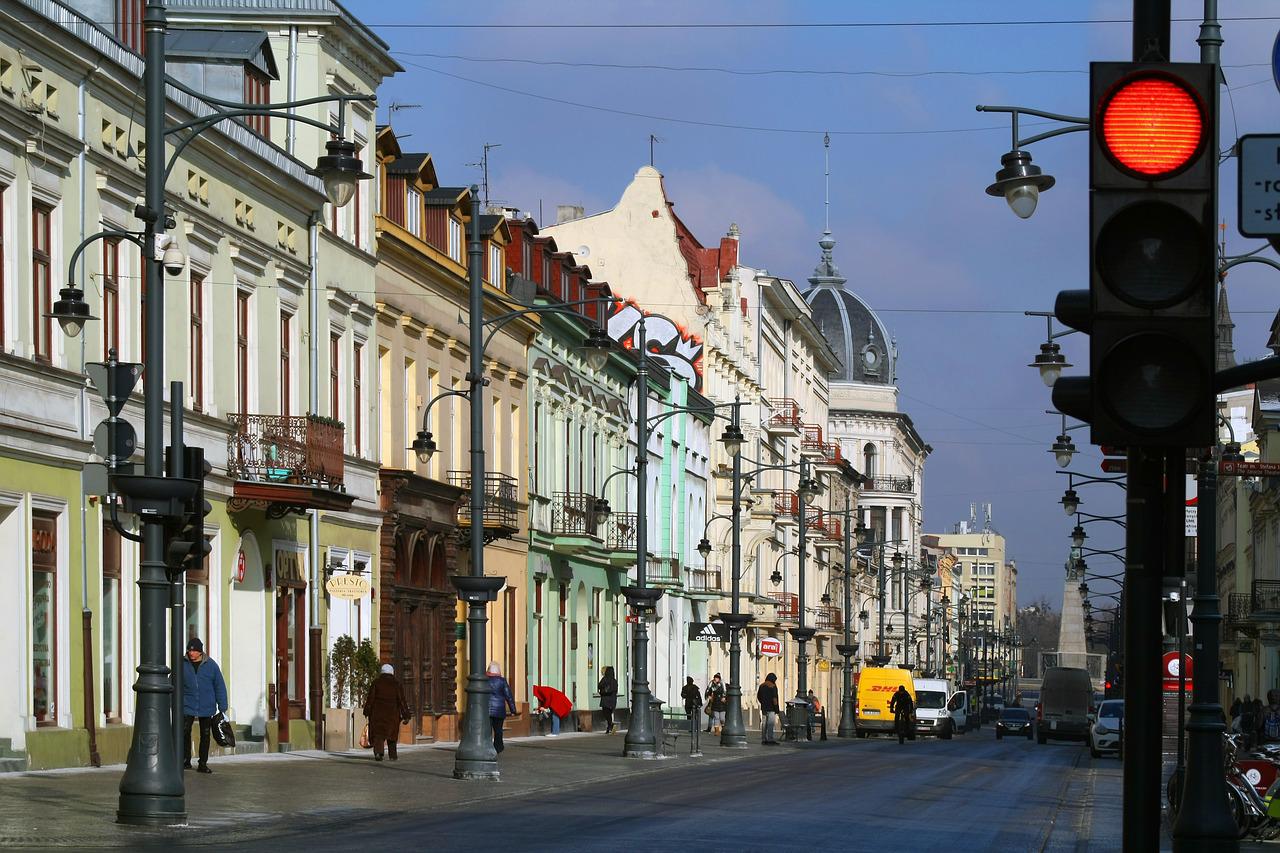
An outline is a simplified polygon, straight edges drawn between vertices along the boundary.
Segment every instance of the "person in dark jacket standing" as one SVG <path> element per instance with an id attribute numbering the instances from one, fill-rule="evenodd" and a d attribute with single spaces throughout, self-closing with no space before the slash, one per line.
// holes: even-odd
<path id="1" fill-rule="evenodd" d="M 708 701 L 708 717 L 705 731 L 711 733 L 714 729 L 718 734 L 724 724 L 727 707 L 726 689 L 722 681 L 720 673 L 716 673 L 706 688 L 705 695 Z"/>
<path id="2" fill-rule="evenodd" d="M 682 689 L 681 696 L 686 714 L 687 719 L 693 719 L 702 705 L 702 696 L 700 690 L 692 677 L 687 677 L 686 683 Z"/>
<path id="3" fill-rule="evenodd" d="M 493 742 L 495 750 L 499 754 L 504 750 L 503 729 L 508 710 L 512 716 L 518 713 L 509 684 L 502 675 L 500 665 L 495 661 L 490 661 L 487 670 L 488 682 L 490 687 L 489 712 L 493 734 Z"/>
<path id="4" fill-rule="evenodd" d="M 369 737 L 376 761 L 383 761 L 384 743 L 390 760 L 397 761 L 397 742 L 400 723 L 410 720 L 410 712 L 400 684 L 394 673 L 393 665 L 383 664 L 379 675 L 371 685 L 362 711 L 368 719 Z"/>
<path id="5" fill-rule="evenodd" d="M 769 745 L 777 745 L 774 728 L 776 717 L 779 711 L 779 696 L 776 684 L 777 678 L 775 673 L 769 673 L 762 684 L 758 687 L 757 698 L 762 714 L 762 744 Z"/>
<path id="6" fill-rule="evenodd" d="M 597 685 L 602 713 L 606 723 L 606 735 L 615 732 L 614 714 L 617 705 L 618 683 L 612 666 L 605 666 L 603 674 Z"/>
<path id="7" fill-rule="evenodd" d="M 187 734 L 184 745 L 184 769 L 191 769 L 191 727 L 198 718 L 200 725 L 199 760 L 197 771 L 201 773 L 212 773 L 208 766 L 208 760 L 213 717 L 220 712 L 225 712 L 229 706 L 225 681 L 216 662 L 205 656 L 203 642 L 198 638 L 192 638 L 188 643 L 183 675 L 183 693 L 184 719 Z"/>

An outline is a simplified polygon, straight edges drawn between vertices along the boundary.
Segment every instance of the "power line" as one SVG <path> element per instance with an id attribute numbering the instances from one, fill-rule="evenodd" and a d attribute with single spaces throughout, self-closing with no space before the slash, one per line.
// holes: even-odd
<path id="1" fill-rule="evenodd" d="M 786 127 L 737 124 L 659 115 L 574 101 L 527 91 L 451 73 L 440 69 L 405 60 L 405 64 L 438 75 L 506 93 L 577 108 L 647 120 L 723 129 L 785 134 L 816 135 L 828 132 L 833 135 L 850 136 L 894 136 L 937 135 L 999 131 L 1008 134 L 1008 124 L 973 127 L 908 130 L 827 130 L 823 128 L 790 128 Z M 1034 123 L 1022 123 L 1026 126 Z"/>
<path id="2" fill-rule="evenodd" d="M 626 23 L 442 23 L 364 22 L 365 26 L 375 29 L 546 30 L 699 30 L 726 29 L 871 29 L 1009 27 L 1103 25 L 1131 25 L 1132 18 L 1099 19 L 912 21 L 889 21 L 873 22 L 851 21 L 819 22 L 772 22 Z M 1280 20 L 1278 16 L 1219 17 L 1219 22 L 1266 22 Z M 1171 18 L 1174 23 L 1202 23 L 1201 17 Z"/>
<path id="3" fill-rule="evenodd" d="M 623 63 L 533 59 L 524 57 L 483 57 L 454 54 L 414 51 L 392 50 L 392 55 L 451 60 L 473 63 L 493 63 L 572 68 L 656 71 L 679 73 L 713 73 L 748 77 L 778 75 L 905 78 L 944 76 L 971 77 L 1053 75 L 1088 75 L 1088 69 L 1032 69 L 1016 70 L 1002 69 L 980 70 L 944 69 L 918 70 L 903 70 L 795 68 L 733 68 L 718 66 L 695 66 L 646 63 Z M 1240 68 L 1269 67 L 1271 63 L 1249 63 L 1222 67 L 1235 69 Z"/>

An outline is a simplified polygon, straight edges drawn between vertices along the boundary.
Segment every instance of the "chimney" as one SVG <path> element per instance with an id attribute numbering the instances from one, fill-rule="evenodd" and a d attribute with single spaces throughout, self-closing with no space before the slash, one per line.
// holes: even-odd
<path id="1" fill-rule="evenodd" d="M 585 213 L 585 207 L 577 205 L 557 205 L 556 214 L 556 223 L 559 224 L 582 218 Z"/>

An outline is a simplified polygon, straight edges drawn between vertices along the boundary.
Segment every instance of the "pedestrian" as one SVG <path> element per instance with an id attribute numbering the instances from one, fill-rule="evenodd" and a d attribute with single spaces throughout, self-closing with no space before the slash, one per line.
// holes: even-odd
<path id="1" fill-rule="evenodd" d="M 819 725 L 821 734 L 819 739 L 826 742 L 827 738 L 827 728 L 825 712 L 823 707 L 814 691 L 810 689 L 807 695 L 814 721 Z"/>
<path id="2" fill-rule="evenodd" d="M 681 697 L 683 701 L 686 717 L 691 720 L 694 719 L 702 705 L 702 696 L 700 691 L 692 677 L 687 677 L 686 682 L 681 692 Z"/>
<path id="3" fill-rule="evenodd" d="M 572 704 L 564 693 L 552 687 L 543 685 L 536 685 L 531 689 L 538 702 L 537 712 L 544 717 L 549 717 L 552 731 L 548 735 L 552 737 L 558 736 L 560 732 L 562 719 L 569 717 L 572 712 Z"/>
<path id="4" fill-rule="evenodd" d="M 504 750 L 503 729 L 508 708 L 512 716 L 518 713 L 510 687 L 506 679 L 502 676 L 500 665 L 495 661 L 490 661 L 487 670 L 488 681 L 490 688 L 489 712 L 493 734 L 493 742 L 496 753 L 500 753 Z"/>
<path id="5" fill-rule="evenodd" d="M 1263 734 L 1264 716 L 1265 712 L 1262 700 L 1259 698 L 1253 700 L 1252 706 L 1251 725 L 1249 730 L 1250 738 L 1249 743 L 1251 747 L 1259 746 L 1262 742 Z"/>
<path id="6" fill-rule="evenodd" d="M 204 647 L 200 638 L 191 638 L 186 645 L 186 659 L 183 664 L 183 697 L 185 737 L 184 742 L 184 769 L 191 769 L 191 731 L 193 723 L 198 719 L 200 725 L 199 762 L 196 768 L 199 773 L 211 773 L 208 764 L 210 741 L 214 715 L 225 712 L 229 707 L 226 685 L 218 664 L 204 654 Z"/>
<path id="7" fill-rule="evenodd" d="M 376 761 L 383 761 L 384 746 L 391 761 L 397 761 L 397 743 L 400 724 L 409 722 L 410 712 L 400 683 L 394 674 L 394 667 L 390 664 L 382 664 L 380 673 L 370 686 L 362 711 L 368 720 L 369 738 Z"/>
<path id="8" fill-rule="evenodd" d="M 720 733 L 724 725 L 727 708 L 727 699 L 726 688 L 722 681 L 720 673 L 715 673 L 706 690 L 708 717 L 706 732 Z"/>
<path id="9" fill-rule="evenodd" d="M 762 715 L 762 745 L 775 745 L 779 742 L 775 738 L 775 722 L 779 709 L 779 698 L 776 673 L 769 673 L 758 688 L 757 697 Z"/>
<path id="10" fill-rule="evenodd" d="M 890 702 L 890 711 L 894 714 L 896 731 L 901 746 L 909 736 L 914 741 L 914 733 L 912 729 L 914 721 L 914 703 L 909 693 L 903 685 L 899 685 Z"/>
<path id="11" fill-rule="evenodd" d="M 614 713 L 617 705 L 618 683 L 615 675 L 613 666 L 605 666 L 602 676 L 597 685 L 602 713 L 606 724 L 606 734 L 612 734 L 615 730 Z"/>
<path id="12" fill-rule="evenodd" d="M 1240 718 L 1242 707 L 1242 701 L 1238 696 L 1230 706 L 1229 713 L 1230 722 L 1228 730 L 1232 732 L 1240 732 Z"/>

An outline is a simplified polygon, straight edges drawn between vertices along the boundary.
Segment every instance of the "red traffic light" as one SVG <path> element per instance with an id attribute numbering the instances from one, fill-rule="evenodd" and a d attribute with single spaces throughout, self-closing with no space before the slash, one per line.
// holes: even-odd
<path id="1" fill-rule="evenodd" d="M 1203 106 L 1193 90 L 1181 79 L 1160 71 L 1144 72 L 1140 71 L 1121 80 L 1099 106 L 1102 147 L 1117 165 L 1141 177 L 1159 179 L 1175 175 L 1196 158 L 1204 144 L 1206 124 Z"/>

